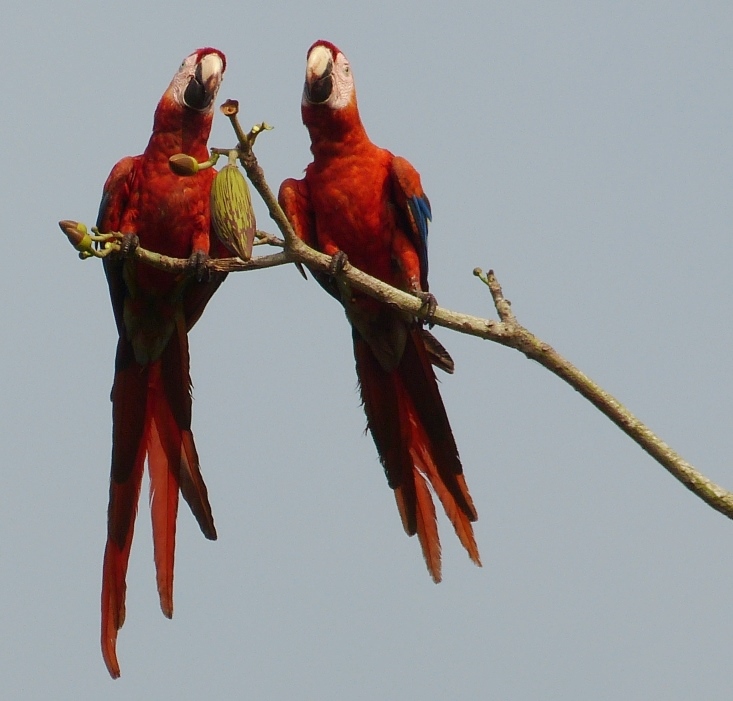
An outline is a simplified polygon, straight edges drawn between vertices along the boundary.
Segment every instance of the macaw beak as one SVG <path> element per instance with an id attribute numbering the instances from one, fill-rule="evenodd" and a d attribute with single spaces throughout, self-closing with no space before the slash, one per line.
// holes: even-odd
<path id="1" fill-rule="evenodd" d="M 196 66 L 194 75 L 190 79 L 183 96 L 186 106 L 197 111 L 206 111 L 216 97 L 223 75 L 223 62 L 219 55 L 212 53 L 204 56 Z"/>
<path id="2" fill-rule="evenodd" d="M 333 60 L 329 50 L 322 46 L 316 46 L 308 56 L 304 92 L 306 99 L 313 104 L 322 104 L 328 100 L 333 90 Z"/>

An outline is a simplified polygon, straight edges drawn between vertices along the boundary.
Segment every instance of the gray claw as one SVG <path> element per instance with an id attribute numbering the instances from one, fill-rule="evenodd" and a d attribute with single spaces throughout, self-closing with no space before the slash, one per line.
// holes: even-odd
<path id="1" fill-rule="evenodd" d="M 344 252 L 339 250 L 333 256 L 330 263 L 329 270 L 331 276 L 336 276 L 342 272 L 348 262 L 348 256 Z"/>
<path id="2" fill-rule="evenodd" d="M 434 325 L 433 320 L 438 305 L 435 297 L 432 293 L 419 290 L 414 293 L 423 303 L 422 309 L 425 309 L 424 319 L 430 328 Z"/>
<path id="3" fill-rule="evenodd" d="M 119 254 L 124 258 L 130 257 L 139 246 L 139 237 L 135 234 L 124 234 L 120 242 Z"/>
<path id="4" fill-rule="evenodd" d="M 200 282 L 209 281 L 211 274 L 207 266 L 207 264 L 210 259 L 209 254 L 199 250 L 192 253 L 188 260 L 188 266 L 195 276 L 197 281 Z"/>

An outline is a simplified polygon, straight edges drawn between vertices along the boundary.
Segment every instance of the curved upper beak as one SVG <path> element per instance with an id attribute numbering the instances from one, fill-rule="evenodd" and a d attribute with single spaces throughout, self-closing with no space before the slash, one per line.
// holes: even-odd
<path id="1" fill-rule="evenodd" d="M 311 104 L 320 104 L 327 101 L 333 91 L 333 59 L 329 50 L 323 46 L 316 46 L 310 53 L 307 60 L 304 96 Z"/>
<path id="2" fill-rule="evenodd" d="M 214 52 L 203 56 L 196 66 L 194 75 L 190 77 L 188 85 L 185 90 L 183 98 L 187 107 L 198 111 L 203 111 L 210 107 L 216 96 L 223 77 L 223 62 L 220 56 Z"/>

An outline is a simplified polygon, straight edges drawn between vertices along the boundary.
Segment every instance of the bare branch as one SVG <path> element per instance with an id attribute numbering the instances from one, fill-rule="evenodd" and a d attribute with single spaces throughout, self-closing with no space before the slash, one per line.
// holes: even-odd
<path id="1" fill-rule="evenodd" d="M 548 344 L 542 341 L 517 322 L 516 318 L 493 271 L 485 274 L 478 268 L 473 271 L 489 288 L 499 320 L 484 319 L 438 307 L 430 320 L 433 324 L 514 348 L 558 376 L 588 400 L 684 485 L 713 508 L 733 519 L 733 494 L 708 479 L 674 451 L 618 401 L 565 359 Z M 285 248 L 281 253 L 256 257 L 246 262 L 236 258 L 210 260 L 207 264 L 212 270 L 230 272 L 258 269 L 293 263 L 299 267 L 304 265 L 314 271 L 329 273 L 331 258 L 309 247 L 297 237 L 269 186 L 252 150 L 252 145 L 257 135 L 269 127 L 263 123 L 245 134 L 238 122 L 236 104 L 231 100 L 225 113 L 230 119 L 238 139 L 239 159 L 254 187 L 261 196 L 284 239 L 259 231 L 256 236 L 261 242 Z M 423 302 L 418 297 L 390 286 L 347 263 L 337 276 L 352 288 L 417 317 L 424 314 Z M 136 259 L 158 268 L 172 272 L 188 271 L 186 260 L 172 258 L 137 247 L 132 254 Z M 60 222 L 61 228 L 83 257 L 88 257 L 90 241 L 86 227 L 76 222 Z M 115 248 L 115 234 L 105 234 L 105 248 Z"/>

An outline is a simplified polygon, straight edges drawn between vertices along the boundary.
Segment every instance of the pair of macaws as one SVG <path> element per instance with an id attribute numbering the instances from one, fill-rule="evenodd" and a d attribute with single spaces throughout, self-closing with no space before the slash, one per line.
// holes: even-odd
<path id="1" fill-rule="evenodd" d="M 202 47 L 184 60 L 156 108 L 152 136 L 143 154 L 117 162 L 105 184 L 98 220 L 100 232 L 124 232 L 123 253 L 140 246 L 170 256 L 189 259 L 189 273 L 177 275 L 156 270 L 126 255 L 105 259 L 104 265 L 119 335 L 112 392 L 113 432 L 108 531 L 103 567 L 101 644 L 104 660 L 113 678 L 120 674 L 116 653 L 117 634 L 125 619 L 125 581 L 144 464 L 147 457 L 158 592 L 164 615 L 171 618 L 176 519 L 180 489 L 207 539 L 217 536 L 191 430 L 191 386 L 187 334 L 226 275 L 207 272 L 206 259 L 232 255 L 213 234 L 210 209 L 213 168 L 189 177 L 177 175 L 169 168 L 169 157 L 182 152 L 205 161 L 215 99 L 227 64 L 223 52 Z M 332 275 L 317 273 L 316 279 L 343 304 L 352 330 L 357 373 L 368 424 L 408 535 L 417 533 L 430 575 L 440 581 L 440 547 L 431 488 L 437 495 L 472 561 L 480 563 L 471 523 L 477 518 L 432 366 L 453 372 L 450 356 L 418 319 L 394 310 L 338 282 L 338 274 L 347 259 L 361 270 L 420 297 L 434 311 L 435 301 L 428 290 L 427 231 L 432 212 L 416 171 L 407 161 L 370 142 L 359 117 L 352 73 L 346 57 L 331 42 L 319 41 L 309 48 L 301 112 L 312 141 L 313 160 L 302 179 L 284 181 L 278 199 L 300 239 L 333 258 Z"/>

